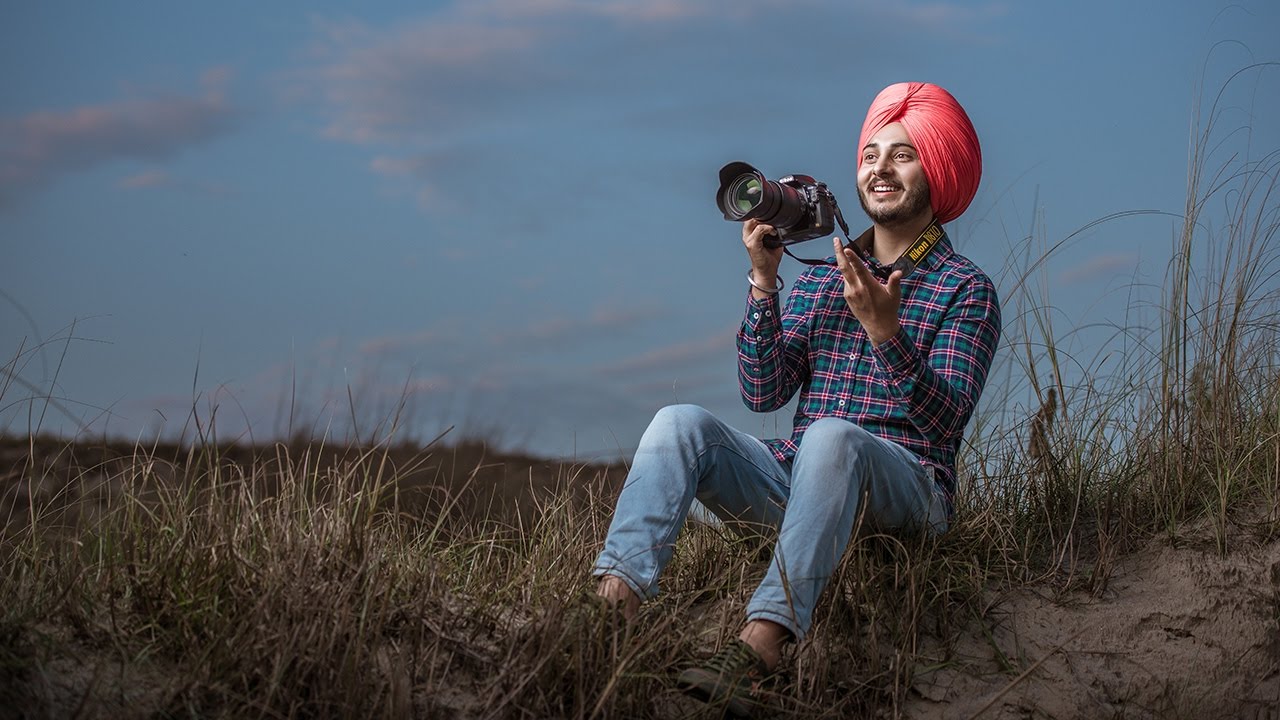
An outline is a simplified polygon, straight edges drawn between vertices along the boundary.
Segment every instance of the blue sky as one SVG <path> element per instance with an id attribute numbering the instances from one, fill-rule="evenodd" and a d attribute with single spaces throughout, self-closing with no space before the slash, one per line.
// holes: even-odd
<path id="1" fill-rule="evenodd" d="M 1086 3 L 477 0 L 472 2 L 382 3 L 372 10 L 334 3 L 9 3 L 0 12 L 0 346 L 12 378 L 0 399 L 0 427 L 20 433 L 33 426 L 137 438 L 179 434 L 194 404 L 203 419 L 216 409 L 221 437 L 270 437 L 301 427 L 345 438 L 353 418 L 365 437 L 405 399 L 405 436 L 427 439 L 446 426 L 544 454 L 589 457 L 632 448 L 655 409 L 672 402 L 699 402 L 744 429 L 766 435 L 787 434 L 789 414 L 751 415 L 737 397 L 733 340 L 747 292 L 738 227 L 723 220 L 713 204 L 717 169 L 730 160 L 747 160 L 772 176 L 802 172 L 827 181 L 860 227 L 853 185 L 856 137 L 868 103 L 887 83 L 921 79 L 945 86 L 966 106 L 984 146 L 984 179 L 972 207 L 947 228 L 957 246 L 1006 288 L 1014 281 L 1023 238 L 1050 245 L 1097 218 L 1129 210 L 1182 211 L 1194 114 L 1240 67 L 1280 59 L 1280 9 L 1274 1 Z M 1132 304 L 1135 286 L 1160 285 L 1179 223 L 1170 215 L 1146 215 L 1093 228 L 1053 255 L 1039 277 L 1064 326 L 1115 320 Z M 1219 117 L 1223 153 L 1244 142 L 1250 152 L 1280 147 L 1277 70 L 1248 70 L 1226 86 Z M 781 272 L 790 280 L 801 268 L 788 259 Z"/>

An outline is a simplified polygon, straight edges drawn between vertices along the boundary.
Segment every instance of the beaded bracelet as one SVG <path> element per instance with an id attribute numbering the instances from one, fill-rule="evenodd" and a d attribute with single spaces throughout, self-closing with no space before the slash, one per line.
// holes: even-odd
<path id="1" fill-rule="evenodd" d="M 780 276 L 775 276 L 777 283 L 777 288 L 769 289 L 756 284 L 753 278 L 753 270 L 749 268 L 747 275 L 748 283 L 754 288 L 768 294 L 772 295 L 776 294 L 782 290 L 784 286 L 784 282 Z"/>

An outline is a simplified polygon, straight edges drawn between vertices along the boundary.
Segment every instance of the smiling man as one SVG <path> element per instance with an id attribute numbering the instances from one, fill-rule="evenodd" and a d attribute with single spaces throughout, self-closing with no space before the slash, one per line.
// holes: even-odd
<path id="1" fill-rule="evenodd" d="M 998 301 L 992 281 L 973 263 L 955 252 L 941 225 L 963 214 L 976 192 L 982 170 L 978 138 L 966 113 L 945 89 L 926 83 L 900 83 L 882 90 L 870 107 L 858 144 L 857 190 L 872 227 L 857 240 L 868 261 L 834 238 L 834 259 L 797 277 L 784 309 L 779 300 L 781 247 L 769 247 L 764 240 L 775 229 L 752 219 L 743 223 L 742 237 L 751 265 L 745 318 L 738 335 L 739 375 L 743 399 L 756 412 L 776 411 L 800 393 L 791 437 L 763 441 L 729 427 L 702 408 L 686 405 L 662 408 L 643 435 L 595 569 L 597 593 L 626 618 L 633 618 L 641 601 L 657 595 L 658 580 L 695 497 L 728 525 L 744 532 L 777 531 L 772 560 L 748 607 L 741 633 L 705 664 L 681 672 L 680 687 L 737 715 L 749 715 L 757 701 L 760 682 L 777 668 L 785 641 L 802 639 L 811 627 L 813 611 L 859 520 L 887 531 L 945 532 L 952 514 L 956 457 L 964 431 L 984 385 L 1001 330 Z M 931 248 L 914 260 L 914 270 L 885 272 L 900 256 Z"/>

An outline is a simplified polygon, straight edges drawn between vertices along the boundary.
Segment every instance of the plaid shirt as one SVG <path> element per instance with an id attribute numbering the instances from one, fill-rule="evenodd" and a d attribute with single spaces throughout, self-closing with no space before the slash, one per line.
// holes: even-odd
<path id="1" fill-rule="evenodd" d="M 743 400 L 752 411 L 767 412 L 782 408 L 799 389 L 800 396 L 790 439 L 766 440 L 781 461 L 791 461 L 806 429 L 814 420 L 826 417 L 843 417 L 879 436 L 906 447 L 933 469 L 935 480 L 951 498 L 955 489 L 955 462 L 962 436 L 983 388 L 1001 330 L 1000 312 L 994 284 L 975 264 L 955 252 L 946 235 L 901 285 L 900 333 L 875 348 L 843 299 L 844 280 L 836 266 L 812 266 L 797 279 L 781 313 L 777 294 L 759 301 L 749 296 L 745 320 L 738 333 L 739 377 Z"/>

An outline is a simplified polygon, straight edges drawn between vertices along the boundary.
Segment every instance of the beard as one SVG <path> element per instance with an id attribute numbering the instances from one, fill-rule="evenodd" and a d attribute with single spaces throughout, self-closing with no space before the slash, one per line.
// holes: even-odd
<path id="1" fill-rule="evenodd" d="M 865 188 L 860 185 L 857 190 L 860 202 L 864 211 L 873 222 L 884 227 L 896 227 L 907 223 L 919 217 L 922 212 L 930 209 L 931 200 L 927 181 L 907 191 L 899 203 L 892 207 L 881 207 L 874 210 L 867 203 Z"/>

